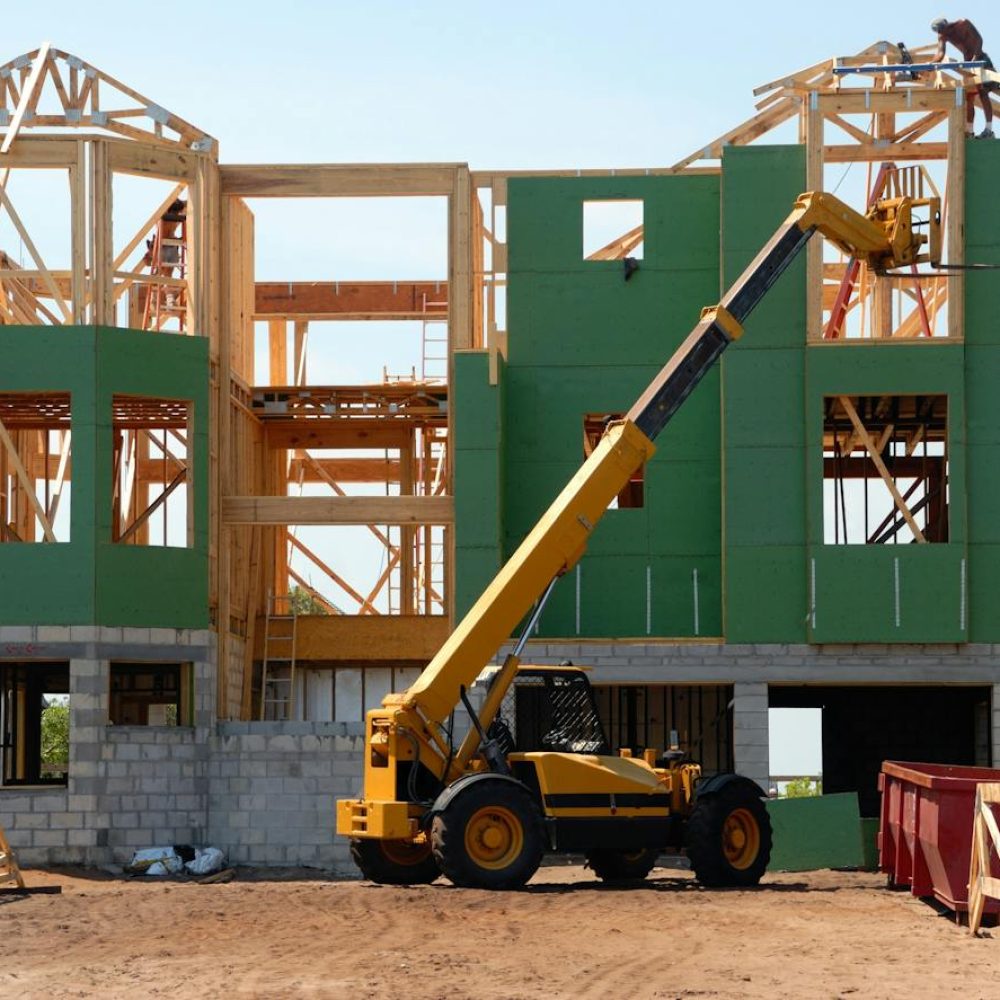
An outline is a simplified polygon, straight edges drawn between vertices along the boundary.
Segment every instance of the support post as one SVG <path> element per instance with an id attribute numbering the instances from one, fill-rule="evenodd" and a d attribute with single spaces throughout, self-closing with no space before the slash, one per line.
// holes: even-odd
<path id="1" fill-rule="evenodd" d="M 766 683 L 735 683 L 734 689 L 733 728 L 734 761 L 736 772 L 754 780 L 767 793 L 770 779 L 769 763 L 768 689 Z"/>

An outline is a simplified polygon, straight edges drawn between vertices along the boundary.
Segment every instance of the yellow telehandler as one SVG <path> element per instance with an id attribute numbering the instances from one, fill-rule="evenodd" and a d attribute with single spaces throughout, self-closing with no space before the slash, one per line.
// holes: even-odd
<path id="1" fill-rule="evenodd" d="M 493 889 L 521 888 L 535 873 L 544 853 L 584 853 L 597 876 L 610 881 L 644 879 L 661 851 L 684 846 L 697 879 L 706 886 L 746 886 L 758 883 L 769 861 L 772 834 L 760 787 L 745 777 L 726 773 L 702 779 L 700 767 L 675 745 L 662 755 L 651 749 L 637 757 L 609 752 L 585 670 L 521 665 L 520 656 L 557 579 L 576 564 L 607 507 L 654 452 L 653 441 L 725 348 L 742 334 L 745 319 L 816 231 L 881 275 L 896 268 L 941 260 L 940 200 L 900 198 L 879 202 L 864 216 L 827 193 L 801 194 L 789 216 L 717 306 L 703 310 L 701 319 L 623 419 L 608 425 L 600 442 L 410 688 L 385 697 L 382 706 L 367 713 L 363 796 L 337 802 L 337 833 L 350 838 L 353 857 L 367 879 L 386 884 L 430 883 L 442 873 L 456 885 Z M 517 727 L 503 708 L 506 696 L 528 686 L 542 723 Z M 467 693 L 520 623 L 524 622 L 516 647 L 492 674 L 480 704 L 475 707 Z M 463 704 L 472 723 L 461 741 L 454 739 L 454 711 Z"/>

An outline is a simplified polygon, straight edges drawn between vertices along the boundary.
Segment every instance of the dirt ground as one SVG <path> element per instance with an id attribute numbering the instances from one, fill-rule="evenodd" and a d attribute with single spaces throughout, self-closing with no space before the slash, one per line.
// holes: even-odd
<path id="1" fill-rule="evenodd" d="M 682 871 L 657 868 L 641 887 L 606 889 L 580 866 L 543 867 L 525 892 L 500 894 L 456 889 L 445 883 L 402 889 L 307 877 L 265 882 L 261 873 L 239 872 L 233 883 L 216 885 L 124 879 L 84 872 L 26 871 L 28 885 L 62 885 L 62 895 L 0 898 L 0 997 L 368 997 L 443 1000 L 471 998 L 933 998 L 1000 998 L 1000 930 L 978 939 L 908 894 L 886 891 L 880 875 L 830 872 L 771 876 L 755 891 L 706 891 Z"/>

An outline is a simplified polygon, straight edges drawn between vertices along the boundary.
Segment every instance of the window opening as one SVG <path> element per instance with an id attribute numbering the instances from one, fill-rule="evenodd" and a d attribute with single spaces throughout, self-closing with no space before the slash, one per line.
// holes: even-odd
<path id="1" fill-rule="evenodd" d="M 67 663 L 55 664 L 0 664 L 0 782 L 4 785 L 66 785 L 68 777 L 70 716 L 69 699 L 69 667 Z"/>
<path id="2" fill-rule="evenodd" d="M 949 541 L 948 494 L 947 396 L 881 396 L 830 396 L 824 400 L 823 466 L 824 506 L 824 540 L 826 544 L 943 543 Z"/>
<path id="3" fill-rule="evenodd" d="M 29 393 L 0 393 L 0 543 L 49 542 L 66 542 L 70 537 L 71 417 L 71 394 L 63 392 L 33 392 Z"/>
<path id="4" fill-rule="evenodd" d="M 644 252 L 644 203 L 640 200 L 601 200 L 583 202 L 583 240 L 582 255 L 585 260 L 596 261 L 620 260 L 626 257 L 642 260 Z"/>
<path id="5" fill-rule="evenodd" d="M 113 540 L 122 544 L 173 547 L 191 547 L 193 543 L 193 523 L 191 446 L 193 431 L 193 403 L 185 400 L 116 395 L 113 399 Z"/>
<path id="6" fill-rule="evenodd" d="M 191 664 L 171 663 L 113 663 L 110 674 L 110 698 L 109 723 L 115 725 L 152 726 L 188 726 L 193 724 L 191 708 Z"/>

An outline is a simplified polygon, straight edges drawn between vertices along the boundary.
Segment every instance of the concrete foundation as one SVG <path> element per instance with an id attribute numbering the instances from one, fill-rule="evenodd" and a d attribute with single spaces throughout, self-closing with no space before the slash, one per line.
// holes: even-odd
<path id="1" fill-rule="evenodd" d="M 237 865 L 311 866 L 353 874 L 346 842 L 335 836 L 335 800 L 360 791 L 364 727 L 360 717 L 324 722 L 215 722 L 215 641 L 212 633 L 198 629 L 0 628 L 0 651 L 16 662 L 66 660 L 70 663 L 71 748 L 67 787 L 0 787 L 0 820 L 23 864 L 78 863 L 100 865 L 127 862 L 136 848 L 178 843 L 219 845 Z M 768 780 L 768 694 L 771 684 L 966 684 L 992 687 L 992 761 L 1000 765 L 1000 647 L 989 645 L 937 646 L 754 646 L 626 642 L 596 643 L 532 642 L 524 661 L 556 664 L 565 659 L 592 667 L 595 684 L 732 684 L 735 769 L 765 786 Z M 194 682 L 194 725 L 185 727 L 109 726 L 110 664 L 115 661 L 191 662 Z"/>

